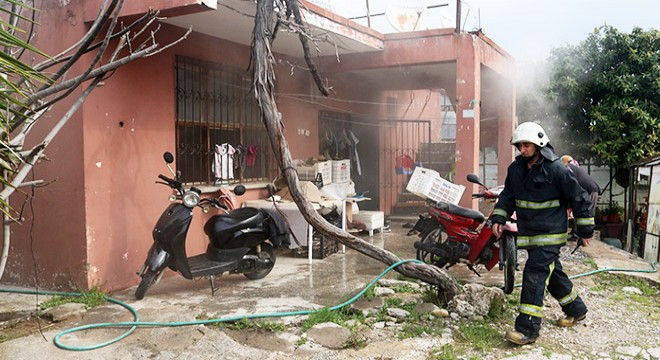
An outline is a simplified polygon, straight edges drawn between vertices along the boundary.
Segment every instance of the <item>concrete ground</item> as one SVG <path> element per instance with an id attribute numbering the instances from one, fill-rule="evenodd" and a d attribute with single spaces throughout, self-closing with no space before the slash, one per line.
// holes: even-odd
<path id="1" fill-rule="evenodd" d="M 207 280 L 191 281 L 178 276 L 167 277 L 151 288 L 144 299 L 139 301 L 134 299 L 135 286 L 109 295 L 131 306 L 138 312 L 140 321 L 161 322 L 191 322 L 201 319 L 210 319 L 248 314 L 266 314 L 310 309 L 340 304 L 366 286 L 387 267 L 383 264 L 348 248 L 345 253 L 337 253 L 308 265 L 307 257 L 295 257 L 286 252 L 279 252 L 275 267 L 270 275 L 261 280 L 251 281 L 241 275 L 225 276 L 217 280 L 218 290 L 213 296 Z M 175 329 L 165 327 L 139 328 L 130 336 L 115 344 L 92 351 L 80 352 L 59 349 L 53 343 L 53 339 L 62 329 L 44 329 L 44 335 L 38 334 L 0 343 L 0 358 L 25 359 L 42 358 L 45 353 L 60 359 L 115 358 L 130 358 L 149 356 L 135 351 L 144 351 L 145 343 L 157 350 L 161 356 L 164 348 L 173 354 L 194 354 L 203 350 L 188 346 L 185 351 L 176 348 L 183 336 L 193 339 L 194 344 L 201 343 L 201 339 L 211 336 L 202 326 L 188 326 Z M 411 220 L 392 220 L 390 232 L 376 233 L 372 238 L 367 234 L 359 234 L 360 238 L 390 251 L 403 259 L 415 258 L 414 242 L 419 237 L 406 235 L 408 229 L 403 225 Z M 613 248 L 599 241 L 595 241 L 583 250 L 600 268 L 637 269 L 651 269 L 650 264 L 621 250 Z M 46 296 L 1 293 L 0 298 L 0 323 L 33 312 L 37 303 L 46 300 Z M 130 313 L 117 305 L 108 305 L 89 311 L 82 319 L 70 326 L 133 320 Z M 110 339 L 126 330 L 102 329 L 66 335 L 60 339 L 68 346 L 90 346 Z M 457 265 L 449 271 L 462 282 L 475 282 L 498 286 L 502 284 L 503 274 L 496 268 L 478 277 L 462 265 Z M 660 283 L 660 273 L 629 273 L 646 277 Z M 215 339 L 210 343 L 219 348 L 223 339 Z M 267 358 L 264 354 L 255 353 L 251 355 Z M 225 356 L 230 359 L 233 355 L 228 351 Z M 200 356 L 190 358 L 206 358 Z"/>

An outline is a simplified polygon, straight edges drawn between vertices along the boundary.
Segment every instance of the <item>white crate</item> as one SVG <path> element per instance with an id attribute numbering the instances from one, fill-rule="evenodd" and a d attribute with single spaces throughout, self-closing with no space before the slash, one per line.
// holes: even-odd
<path id="1" fill-rule="evenodd" d="M 445 202 L 453 204 L 458 204 L 465 189 L 464 186 L 454 184 L 442 178 L 439 173 L 433 170 L 420 167 L 416 167 L 406 187 L 407 190 L 419 196 L 440 202 Z"/>
<path id="2" fill-rule="evenodd" d="M 299 179 L 302 181 L 315 181 L 317 174 L 321 174 L 323 181 L 324 186 L 333 182 L 332 173 L 332 165 L 330 161 L 324 161 L 322 162 L 318 162 L 313 165 L 309 166 L 302 166 L 300 165 L 296 166 L 296 171 L 297 169 Z"/>
<path id="3" fill-rule="evenodd" d="M 360 210 L 356 213 L 352 213 L 352 218 L 353 224 L 358 223 L 363 223 L 365 227 L 364 230 L 368 231 L 370 236 L 373 236 L 375 229 L 380 229 L 381 233 L 384 226 L 384 212 L 380 211 L 372 211 Z"/>
<path id="4" fill-rule="evenodd" d="M 338 183 L 350 182 L 350 160 L 346 159 L 344 160 L 332 160 L 332 176 L 333 182 Z"/>

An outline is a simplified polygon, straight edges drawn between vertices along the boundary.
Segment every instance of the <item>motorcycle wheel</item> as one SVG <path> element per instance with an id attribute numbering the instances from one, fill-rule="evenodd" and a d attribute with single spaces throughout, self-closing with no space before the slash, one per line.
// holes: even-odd
<path id="1" fill-rule="evenodd" d="M 503 244 L 500 245 L 504 247 L 504 260 L 503 258 L 504 266 L 503 268 L 504 272 L 504 286 L 503 291 L 506 295 L 512 293 L 515 283 L 515 271 L 517 259 L 517 255 L 516 242 L 515 237 L 511 235 L 505 235 L 502 240 Z"/>
<path id="2" fill-rule="evenodd" d="M 441 226 L 428 230 L 421 235 L 422 240 L 421 241 L 423 244 L 438 245 L 444 244 L 447 240 L 448 236 L 447 234 Z M 424 263 L 429 264 L 435 265 L 441 268 L 447 264 L 447 260 L 430 252 L 423 251 L 418 249 L 416 254 L 417 260 L 423 261 Z"/>
<path id="3" fill-rule="evenodd" d="M 136 291 L 135 294 L 136 299 L 140 300 L 144 298 L 148 290 L 155 282 L 158 277 L 159 272 L 155 272 L 149 269 L 147 269 L 143 275 Z"/>
<path id="4" fill-rule="evenodd" d="M 267 243 L 261 243 L 261 252 L 258 256 L 263 259 L 270 259 L 272 265 L 267 268 L 248 273 L 244 273 L 244 276 L 251 280 L 256 280 L 261 279 L 267 276 L 271 271 L 274 266 L 276 259 L 276 255 L 273 246 Z M 248 255 L 257 255 L 255 247 L 248 252 Z"/>

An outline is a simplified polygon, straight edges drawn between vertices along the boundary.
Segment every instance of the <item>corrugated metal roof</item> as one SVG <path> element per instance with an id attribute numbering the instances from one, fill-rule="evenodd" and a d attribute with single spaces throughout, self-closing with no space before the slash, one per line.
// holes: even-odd
<path id="1" fill-rule="evenodd" d="M 660 155 L 656 155 L 658 156 L 655 156 L 643 159 L 631 165 L 631 167 L 648 167 L 660 164 Z"/>

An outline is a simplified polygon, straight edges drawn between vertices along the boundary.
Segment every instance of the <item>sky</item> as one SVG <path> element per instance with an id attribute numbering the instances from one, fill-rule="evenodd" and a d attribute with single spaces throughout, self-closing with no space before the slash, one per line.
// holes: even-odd
<path id="1" fill-rule="evenodd" d="M 635 26 L 647 30 L 652 28 L 660 29 L 660 0 L 468 0 L 464 0 L 461 5 L 462 13 L 462 28 L 467 31 L 481 29 L 491 39 L 516 58 L 517 63 L 534 63 L 545 59 L 550 53 L 551 49 L 567 45 L 577 45 L 589 35 L 595 28 L 606 24 L 612 26 L 625 33 L 630 33 Z M 388 7 L 392 8 L 399 4 L 406 6 L 415 3 L 428 6 L 448 4 L 448 6 L 427 9 L 423 14 L 424 23 L 428 28 L 447 27 L 455 27 L 456 0 L 368 0 L 371 14 L 384 13 Z M 349 18 L 366 15 L 366 0 L 311 0 L 322 6 L 327 5 L 338 14 Z M 374 16 L 371 25 L 377 30 L 385 33 L 398 31 L 387 20 L 387 16 Z M 355 20 L 366 25 L 366 19 Z"/>

